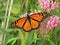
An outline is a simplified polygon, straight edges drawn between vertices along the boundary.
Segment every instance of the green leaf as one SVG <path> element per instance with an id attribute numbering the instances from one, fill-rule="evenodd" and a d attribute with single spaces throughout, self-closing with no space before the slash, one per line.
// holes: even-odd
<path id="1" fill-rule="evenodd" d="M 12 45 L 16 42 L 17 39 L 19 38 L 12 38 L 8 40 L 6 44 L 8 44 L 9 43 L 12 42 Z M 13 42 L 12 41 L 13 41 Z"/>
<path id="2" fill-rule="evenodd" d="M 0 28 L 0 36 L 2 34 L 6 34 L 8 32 L 4 29 Z"/>
<path id="3" fill-rule="evenodd" d="M 27 39 L 27 45 L 29 44 L 30 45 L 33 43 L 34 39 L 33 36 L 34 38 L 34 31 L 31 31 L 28 36 Z"/>
<path id="4" fill-rule="evenodd" d="M 51 45 L 55 45 L 55 43 L 50 39 L 48 39 L 48 41 L 50 44 Z"/>
<path id="5" fill-rule="evenodd" d="M 57 1 L 60 2 L 60 0 Z"/>

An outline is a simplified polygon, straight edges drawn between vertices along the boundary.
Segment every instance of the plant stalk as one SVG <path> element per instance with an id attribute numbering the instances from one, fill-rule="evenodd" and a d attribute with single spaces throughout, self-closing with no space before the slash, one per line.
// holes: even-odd
<path id="1" fill-rule="evenodd" d="M 12 5 L 13 5 L 13 0 L 11 0 L 10 7 L 9 7 L 9 0 L 7 1 L 7 7 L 6 6 L 5 19 L 4 19 L 4 22 L 2 26 L 2 28 L 4 28 L 6 31 L 8 27 L 9 19 L 10 18 L 10 13 L 11 13 Z M 2 45 L 4 45 L 4 42 L 6 37 L 6 34 L 3 34 L 3 36 L 2 36 Z M 9 12 L 8 12 L 8 7 L 9 7 Z M 7 14 L 8 13 L 8 15 Z M 7 16 L 9 16 L 7 17 Z M 3 26 L 4 25 L 4 26 Z"/>

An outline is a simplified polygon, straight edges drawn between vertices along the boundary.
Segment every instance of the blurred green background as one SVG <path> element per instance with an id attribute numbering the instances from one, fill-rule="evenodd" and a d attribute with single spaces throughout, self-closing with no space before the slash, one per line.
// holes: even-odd
<path id="1" fill-rule="evenodd" d="M 50 31 L 46 33 L 48 34 L 39 34 L 37 30 L 33 30 L 29 32 L 25 32 L 24 30 L 16 28 L 10 28 L 10 24 L 19 18 L 21 18 L 22 15 L 26 13 L 31 13 L 32 12 L 33 14 L 34 10 L 37 10 L 38 12 L 38 10 L 43 12 L 43 11 L 39 5 L 38 1 L 36 0 L 0 0 L 0 45 L 60 45 L 60 25 L 58 25 L 58 27 L 54 29 L 52 30 L 54 31 Z M 60 18 L 60 4 L 59 7 L 58 12 L 54 11 L 56 10 L 51 11 L 51 14 L 54 15 L 59 16 Z M 60 0 L 57 1 L 60 2 Z"/>

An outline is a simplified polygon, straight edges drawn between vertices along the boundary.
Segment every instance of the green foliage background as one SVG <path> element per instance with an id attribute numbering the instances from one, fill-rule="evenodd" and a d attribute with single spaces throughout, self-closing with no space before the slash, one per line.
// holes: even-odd
<path id="1" fill-rule="evenodd" d="M 30 32 L 26 32 L 21 29 L 15 28 L 11 29 L 13 28 L 10 28 L 10 24 L 19 18 L 24 14 L 27 13 L 31 13 L 32 12 L 33 14 L 34 10 L 36 10 L 43 11 L 39 5 L 40 4 L 36 1 L 38 0 L 13 0 L 12 8 L 11 13 L 10 11 L 10 16 L 8 17 L 9 12 L 9 8 L 11 4 L 11 2 L 12 0 L 9 0 L 9 3 L 7 4 L 7 2 L 8 0 L 0 0 L 0 35 L 4 35 L 1 37 L 3 37 L 1 42 L 0 40 L 1 44 L 2 45 L 60 45 L 60 25 L 56 28 L 58 29 L 54 29 L 53 31 L 48 32 L 48 34 L 44 35 L 38 35 L 38 34 L 37 30 L 33 30 Z M 58 12 L 54 11 L 56 10 L 50 12 L 52 13 L 50 14 L 55 15 L 60 17 L 60 9 L 59 7 Z M 6 6 L 8 5 L 8 8 L 7 13 L 5 18 L 6 9 Z M 8 19 L 9 18 L 8 26 L 6 30 L 6 26 L 7 24 L 6 23 Z M 6 22 L 4 22 L 4 20 L 6 17 Z M 60 2 L 60 0 L 57 1 Z M 58 6 L 60 7 L 60 5 Z M 5 23 L 5 24 L 4 25 L 4 23 Z"/>

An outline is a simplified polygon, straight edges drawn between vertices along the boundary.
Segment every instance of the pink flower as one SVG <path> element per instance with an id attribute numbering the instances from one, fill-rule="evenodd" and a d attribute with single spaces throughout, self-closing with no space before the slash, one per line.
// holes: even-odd
<path id="1" fill-rule="evenodd" d="M 60 24 L 60 22 L 59 17 L 55 16 L 51 16 L 48 22 L 46 27 L 47 29 L 51 29 L 55 27 L 59 24 Z"/>
<path id="2" fill-rule="evenodd" d="M 57 2 L 53 2 L 53 0 L 38 0 L 39 4 L 40 4 L 41 8 L 47 11 L 53 10 L 54 9 L 58 9 L 59 6 Z"/>
<path id="3" fill-rule="evenodd" d="M 56 9 L 60 6 L 57 5 L 59 4 L 55 2 L 55 4 L 54 2 L 51 6 L 51 9 Z"/>

